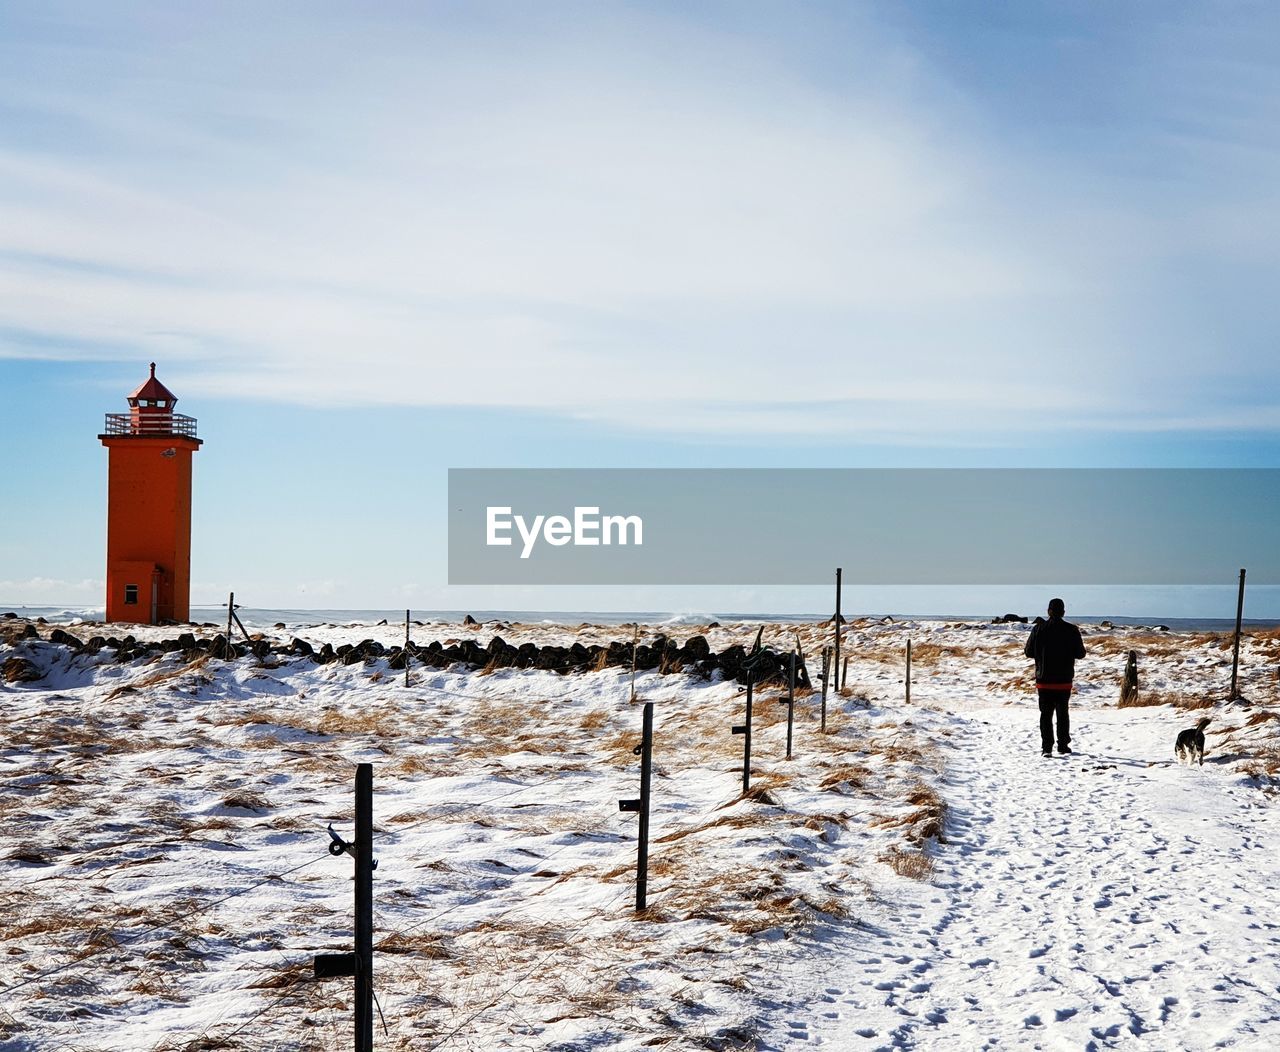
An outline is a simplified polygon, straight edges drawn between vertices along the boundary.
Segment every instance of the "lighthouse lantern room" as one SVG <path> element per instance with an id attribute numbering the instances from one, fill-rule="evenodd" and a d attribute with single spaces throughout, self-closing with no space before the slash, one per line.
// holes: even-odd
<path id="1" fill-rule="evenodd" d="M 100 440 L 109 450 L 106 591 L 106 621 L 156 624 L 189 620 L 192 455 L 201 445 L 194 418 L 175 413 L 176 397 L 155 377 L 156 364 L 151 362 L 149 378 L 127 397 L 129 413 L 108 413 Z"/>

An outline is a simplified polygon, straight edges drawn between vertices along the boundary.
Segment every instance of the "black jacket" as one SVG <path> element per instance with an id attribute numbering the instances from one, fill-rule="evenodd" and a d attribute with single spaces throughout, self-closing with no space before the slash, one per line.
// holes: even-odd
<path id="1" fill-rule="evenodd" d="M 1079 627 L 1060 618 L 1052 618 L 1034 626 L 1028 638 L 1025 648 L 1025 656 L 1035 660 L 1037 684 L 1070 684 L 1073 680 L 1075 660 L 1085 657 L 1085 650 Z"/>

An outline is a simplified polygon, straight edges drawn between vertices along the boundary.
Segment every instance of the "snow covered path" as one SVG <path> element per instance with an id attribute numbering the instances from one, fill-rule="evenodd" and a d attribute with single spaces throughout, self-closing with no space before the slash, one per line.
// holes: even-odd
<path id="1" fill-rule="evenodd" d="M 1163 709 L 1076 709 L 1074 756 L 1044 760 L 1039 754 L 1034 706 L 972 712 L 953 741 L 946 790 L 950 813 L 933 884 L 895 885 L 859 928 L 838 937 L 821 987 L 786 990 L 793 1012 L 767 1040 L 772 1047 L 980 1049 L 990 1048 L 1271 1049 L 1280 1047 L 1280 816 L 1259 793 L 1224 775 L 1211 751 L 1202 769 L 1172 764 L 1172 738 L 1192 718 Z"/>

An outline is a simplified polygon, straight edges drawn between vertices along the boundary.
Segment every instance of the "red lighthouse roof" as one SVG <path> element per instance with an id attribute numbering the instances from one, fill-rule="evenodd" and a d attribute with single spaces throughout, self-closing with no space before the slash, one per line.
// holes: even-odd
<path id="1" fill-rule="evenodd" d="M 140 402 L 152 402 L 163 401 L 167 408 L 171 408 L 177 402 L 177 397 L 155 377 L 156 363 L 152 362 L 150 366 L 150 377 L 126 397 L 130 405 L 136 405 Z"/>

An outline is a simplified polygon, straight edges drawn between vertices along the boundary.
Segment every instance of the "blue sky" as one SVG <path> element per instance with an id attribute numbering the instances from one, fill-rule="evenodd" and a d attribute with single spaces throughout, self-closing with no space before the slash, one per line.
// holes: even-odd
<path id="1" fill-rule="evenodd" d="M 496 591 L 445 587 L 445 472 L 449 466 L 1276 466 L 1280 461 L 1277 259 L 1279 12 L 1267 5 L 1217 4 L 208 4 L 0 4 L 0 400 L 11 436 L 0 532 L 0 603 L 92 603 L 101 593 L 106 462 L 94 435 L 154 360 L 208 440 L 197 458 L 193 599 L 236 591 L 254 605 L 685 609 L 821 609 L 827 592 L 685 589 Z M 1147 596 L 1134 612 L 1186 613 L 1202 599 Z M 866 595 L 868 608 L 917 608 L 935 597 Z"/>

